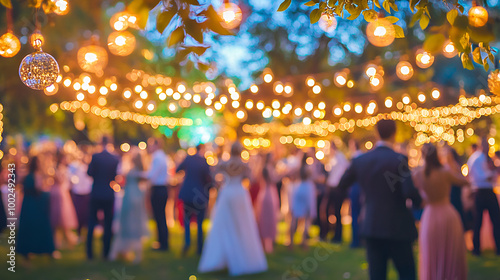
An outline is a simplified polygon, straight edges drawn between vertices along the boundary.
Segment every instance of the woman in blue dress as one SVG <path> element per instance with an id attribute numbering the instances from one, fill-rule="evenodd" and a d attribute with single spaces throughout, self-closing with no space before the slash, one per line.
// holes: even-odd
<path id="1" fill-rule="evenodd" d="M 29 173 L 24 179 L 23 186 L 24 196 L 19 221 L 19 228 L 17 238 L 17 252 L 27 257 L 29 253 L 40 254 L 47 254 L 52 255 L 55 249 L 54 245 L 53 236 L 50 220 L 50 216 L 49 193 L 43 190 L 43 178 L 39 166 L 39 160 L 36 155 L 30 160 Z"/>
<path id="2" fill-rule="evenodd" d="M 142 253 L 143 249 L 142 242 L 142 237 L 148 236 L 147 223 L 147 213 L 146 213 L 144 192 L 139 187 L 139 183 L 144 177 L 144 171 L 141 154 L 138 150 L 131 151 L 132 169 L 126 174 L 126 182 L 124 188 L 124 194 L 122 202 L 122 206 L 117 218 L 119 222 L 119 228 L 113 241 L 110 257 L 111 260 L 115 260 L 119 254 L 125 254 L 129 252 L 134 252 L 135 257 L 133 261 L 136 264 L 142 260 Z"/>

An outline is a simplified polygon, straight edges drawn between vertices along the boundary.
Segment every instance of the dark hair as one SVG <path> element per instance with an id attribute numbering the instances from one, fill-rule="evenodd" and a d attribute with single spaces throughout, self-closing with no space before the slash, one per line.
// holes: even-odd
<path id="1" fill-rule="evenodd" d="M 471 146 L 471 147 L 473 150 L 477 150 L 478 149 L 478 145 L 475 143 L 474 142 Z"/>
<path id="2" fill-rule="evenodd" d="M 425 167 L 424 172 L 426 177 L 427 176 L 428 177 L 433 169 L 437 169 L 442 167 L 442 165 L 439 159 L 437 149 L 432 143 L 426 143 L 422 148 L 422 154 L 425 160 Z"/>
<path id="3" fill-rule="evenodd" d="M 240 158 L 241 156 L 242 150 L 243 152 L 243 147 L 240 143 L 240 142 L 237 141 L 232 144 L 230 152 L 231 156 L 234 156 Z"/>
<path id="4" fill-rule="evenodd" d="M 30 163 L 29 164 L 29 173 L 35 173 L 38 169 L 39 164 L 38 160 L 38 156 L 33 156 L 31 159 Z"/>
<path id="5" fill-rule="evenodd" d="M 449 148 L 451 153 L 453 157 L 453 158 L 458 165 L 461 166 L 463 164 L 462 161 L 461 157 L 460 156 L 454 148 L 450 147 Z"/>
<path id="6" fill-rule="evenodd" d="M 270 180 L 270 174 L 268 168 L 267 170 L 267 166 L 270 162 L 271 154 L 269 153 L 267 154 L 266 154 L 264 163 L 262 173 L 263 178 L 265 182 L 269 182 Z"/>
<path id="7" fill-rule="evenodd" d="M 309 171 L 307 167 L 308 167 L 307 162 L 307 158 L 308 158 L 307 154 L 304 154 L 302 158 L 300 170 L 300 177 L 303 182 L 309 178 Z"/>
<path id="8" fill-rule="evenodd" d="M 110 143 L 110 138 L 107 136 L 103 136 L 101 140 L 101 144 L 104 146 L 105 146 Z"/>
<path id="9" fill-rule="evenodd" d="M 203 149 L 205 145 L 202 143 L 201 143 L 197 145 L 196 148 L 197 152 L 198 152 L 202 149 Z"/>
<path id="10" fill-rule="evenodd" d="M 394 120 L 387 120 L 381 119 L 383 120 L 378 121 L 376 126 L 377 128 L 378 133 L 381 139 L 384 140 L 388 139 L 394 135 L 395 135 L 396 131 L 396 124 Z"/>

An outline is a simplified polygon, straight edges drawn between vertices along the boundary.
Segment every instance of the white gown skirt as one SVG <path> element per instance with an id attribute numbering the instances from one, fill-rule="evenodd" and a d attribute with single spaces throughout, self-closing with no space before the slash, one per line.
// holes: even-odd
<path id="1" fill-rule="evenodd" d="M 212 217 L 212 226 L 204 245 L 198 269 L 202 273 L 222 270 L 227 268 L 231 276 L 259 273 L 268 270 L 267 262 L 259 235 L 258 229 L 249 194 L 241 185 L 233 183 L 222 188 L 216 203 Z"/>

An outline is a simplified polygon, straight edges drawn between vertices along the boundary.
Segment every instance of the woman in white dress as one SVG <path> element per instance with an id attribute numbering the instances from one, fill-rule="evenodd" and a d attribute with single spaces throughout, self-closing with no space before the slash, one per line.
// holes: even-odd
<path id="1" fill-rule="evenodd" d="M 248 191 L 243 188 L 242 183 L 242 179 L 248 176 L 249 172 L 248 166 L 242 162 L 240 155 L 243 147 L 238 143 L 234 143 L 231 149 L 231 159 L 219 165 L 219 170 L 225 177 L 225 185 L 221 189 L 214 210 L 212 217 L 212 227 L 206 239 L 198 269 L 202 273 L 222 270 L 227 268 L 231 276 L 258 273 L 266 271 L 268 267 L 267 262 L 259 235 L 256 221 L 250 197 Z"/>

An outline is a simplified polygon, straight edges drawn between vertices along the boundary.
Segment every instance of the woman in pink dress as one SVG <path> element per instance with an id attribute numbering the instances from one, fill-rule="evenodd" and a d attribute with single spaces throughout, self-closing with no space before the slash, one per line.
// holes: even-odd
<path id="1" fill-rule="evenodd" d="M 264 166 L 262 172 L 261 184 L 262 188 L 257 198 L 257 213 L 256 217 L 258 222 L 259 230 L 264 246 L 265 253 L 273 253 L 273 245 L 276 237 L 277 229 L 277 216 L 279 209 L 279 205 L 277 189 L 276 185 L 275 172 L 273 165 L 271 163 L 271 154 L 267 154 Z"/>
<path id="2" fill-rule="evenodd" d="M 54 184 L 51 189 L 50 194 L 50 211 L 51 223 L 54 230 L 54 238 L 57 249 L 61 249 L 63 243 L 66 243 L 67 247 L 72 248 L 76 243 L 77 237 L 73 230 L 77 228 L 78 222 L 75 208 L 70 195 L 70 181 L 68 168 L 65 156 L 64 154 L 57 154 L 57 164 L 55 169 Z"/>
<path id="3" fill-rule="evenodd" d="M 419 280 L 463 280 L 467 279 L 467 273 L 466 250 L 463 227 L 458 213 L 450 202 L 451 185 L 463 186 L 468 184 L 467 180 L 458 172 L 454 161 L 447 161 L 448 166 L 443 166 L 439 160 L 437 149 L 433 144 L 428 143 L 423 146 L 422 155 L 425 160 L 424 166 L 416 170 L 413 175 L 415 183 L 419 189 L 426 203 L 421 220 L 419 238 Z M 445 152 L 449 154 L 449 148 L 445 147 Z"/>

